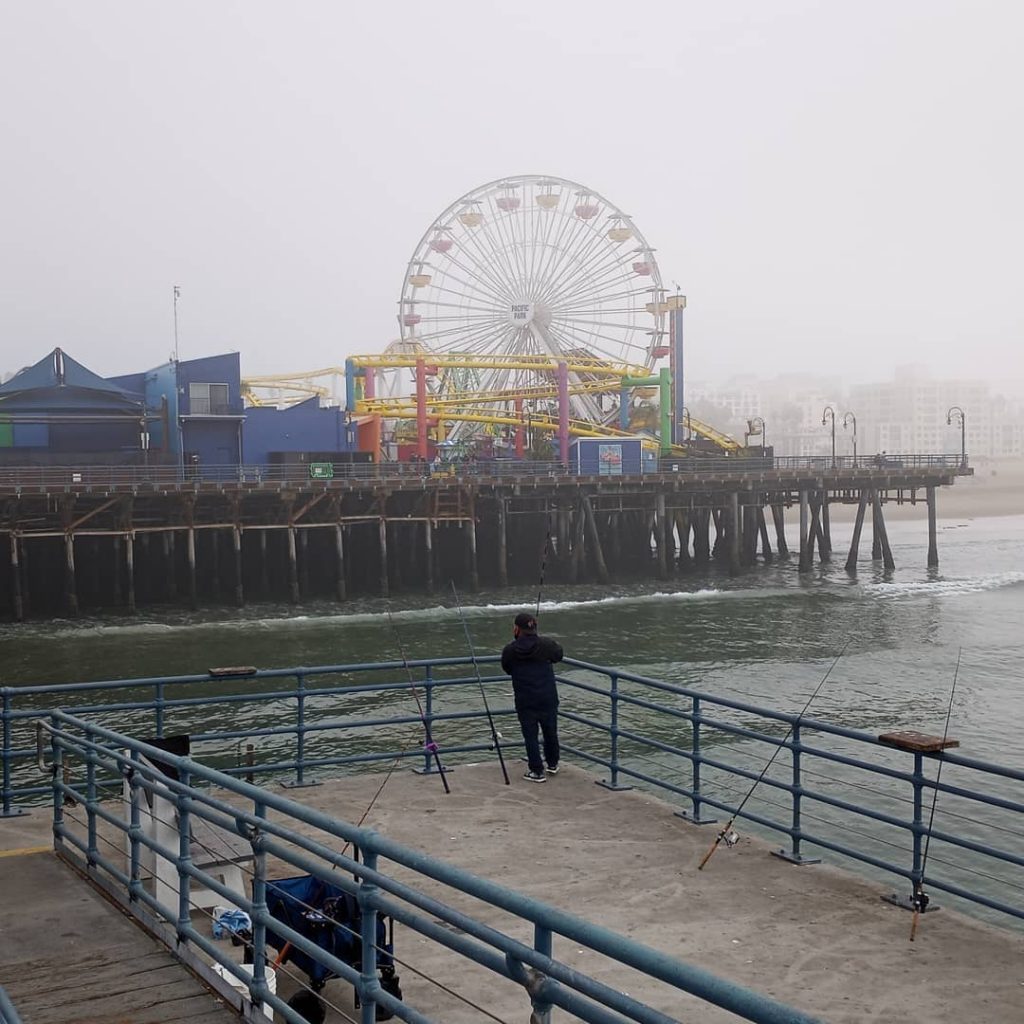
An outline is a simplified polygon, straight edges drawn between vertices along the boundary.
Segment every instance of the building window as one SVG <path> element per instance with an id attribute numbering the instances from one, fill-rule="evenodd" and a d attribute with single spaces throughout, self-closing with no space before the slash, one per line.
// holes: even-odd
<path id="1" fill-rule="evenodd" d="M 229 400 L 229 388 L 228 384 L 203 383 L 189 383 L 189 395 L 190 411 L 192 415 L 226 415 L 230 413 Z"/>

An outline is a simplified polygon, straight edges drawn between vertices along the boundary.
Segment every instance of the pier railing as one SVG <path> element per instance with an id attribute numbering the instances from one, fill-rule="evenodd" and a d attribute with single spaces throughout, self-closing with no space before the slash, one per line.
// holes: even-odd
<path id="1" fill-rule="evenodd" d="M 22 1020 L 17 1011 L 2 985 L 0 985 L 0 1024 L 22 1024 Z"/>
<path id="2" fill-rule="evenodd" d="M 83 718 L 54 711 L 38 722 L 38 763 L 51 771 L 54 840 L 58 850 L 87 873 L 248 1017 L 265 1007 L 293 1024 L 307 1020 L 276 994 L 276 970 L 305 982 L 268 950 L 268 930 L 328 973 L 352 984 L 358 994 L 363 1024 L 375 1021 L 377 1008 L 413 1024 L 430 1024 L 434 1019 L 401 998 L 392 973 L 402 956 L 388 949 L 377 918 L 388 918 L 495 977 L 520 986 L 532 1007 L 530 1019 L 546 1023 L 554 1006 L 593 1024 L 629 1021 L 668 1024 L 678 1020 L 629 995 L 622 984 L 608 985 L 571 962 L 585 951 L 609 958 L 616 972 L 657 983 L 674 1006 L 681 991 L 761 1024 L 813 1024 L 814 1018 L 616 933 L 364 829 L 218 771 L 198 761 L 174 755 Z M 267 903 L 280 891 L 274 881 L 283 872 L 308 874 L 319 881 L 318 891 L 339 890 L 351 896 L 359 914 L 351 912 L 351 904 L 309 896 L 299 913 L 340 934 L 324 948 L 290 916 L 291 925 L 272 915 Z M 202 888 L 249 915 L 252 929 L 242 938 L 252 955 L 240 966 L 225 944 L 213 940 L 195 895 Z M 243 894 L 204 867 L 200 827 L 234 837 L 247 851 Z M 105 800 L 97 781 L 102 774 L 121 778 L 121 802 Z M 482 911 L 455 910 L 447 900 L 470 897 Z M 152 855 L 154 884 L 146 885 L 144 859 Z M 225 973 L 247 994 L 241 999 L 223 981 Z M 532 932 L 532 944 L 513 936 Z"/>
<path id="3" fill-rule="evenodd" d="M 639 785 L 685 803 L 679 814 L 698 824 L 731 817 L 775 750 L 782 751 L 739 817 L 760 831 L 784 838 L 783 857 L 803 865 L 822 850 L 854 860 L 870 875 L 903 884 L 905 897 L 919 884 L 1024 922 L 1024 889 L 1015 878 L 1024 864 L 1024 770 L 955 753 L 929 754 L 889 748 L 876 734 L 724 697 L 613 668 L 567 659 L 560 674 L 563 746 L 572 760 L 606 770 L 609 787 Z M 9 815 L 46 798 L 50 789 L 34 772 L 33 718 L 60 706 L 93 723 L 139 737 L 191 736 L 192 751 L 214 770 L 250 780 L 287 777 L 292 785 L 308 785 L 315 773 L 348 773 L 399 759 L 422 772 L 432 771 L 431 756 L 422 743 L 423 728 L 400 662 L 279 670 L 215 670 L 212 674 L 90 683 L 0 688 L 2 727 L 2 814 Z M 447 760 L 494 757 L 469 658 L 410 661 L 431 733 Z M 494 673 L 495 657 L 480 657 L 492 711 L 508 738 L 517 733 L 506 677 Z M 938 795 L 927 863 L 923 854 L 935 791 Z M 120 785 L 119 778 L 99 776 L 97 786 Z M 940 783 L 934 780 L 939 760 L 944 764 Z"/>
<path id="4" fill-rule="evenodd" d="M 239 486 L 310 483 L 328 486 L 334 481 L 393 481 L 397 483 L 456 477 L 519 478 L 525 476 L 559 477 L 580 475 L 576 469 L 561 462 L 505 459 L 481 459 L 434 467 L 429 464 L 402 462 L 358 464 L 326 463 L 291 465 L 218 465 L 190 466 L 158 465 L 0 466 L 0 489 L 23 489 L 142 487 L 185 489 L 206 485 Z M 848 456 L 762 456 L 748 449 L 737 455 L 718 457 L 665 457 L 644 467 L 646 472 L 701 475 L 760 473 L 768 472 L 824 474 L 855 471 L 900 473 L 904 471 L 967 469 L 967 459 L 958 454 L 896 454 Z"/>

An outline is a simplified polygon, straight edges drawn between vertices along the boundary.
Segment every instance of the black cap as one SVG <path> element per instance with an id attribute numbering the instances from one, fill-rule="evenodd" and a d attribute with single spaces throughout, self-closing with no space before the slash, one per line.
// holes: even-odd
<path id="1" fill-rule="evenodd" d="M 528 631 L 535 631 L 537 627 L 537 623 L 535 617 L 528 613 L 523 612 L 518 614 L 514 621 L 514 625 L 521 630 Z"/>

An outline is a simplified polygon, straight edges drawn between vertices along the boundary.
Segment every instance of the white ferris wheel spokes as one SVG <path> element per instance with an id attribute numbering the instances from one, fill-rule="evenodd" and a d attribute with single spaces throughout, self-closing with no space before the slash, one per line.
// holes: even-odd
<path id="1" fill-rule="evenodd" d="M 588 364 L 649 369 L 664 355 L 664 291 L 654 254 L 629 217 L 592 190 L 562 179 L 527 174 L 478 187 L 449 206 L 427 230 L 408 265 L 401 295 L 399 317 L 403 341 L 428 352 L 469 354 L 494 364 L 481 372 L 481 386 L 490 391 L 513 391 L 539 382 L 537 372 L 501 366 L 501 357 L 521 355 Z M 573 394 L 572 415 L 594 420 L 605 416 L 598 399 L 593 395 Z M 579 372 L 572 374 L 572 384 L 581 384 Z"/>

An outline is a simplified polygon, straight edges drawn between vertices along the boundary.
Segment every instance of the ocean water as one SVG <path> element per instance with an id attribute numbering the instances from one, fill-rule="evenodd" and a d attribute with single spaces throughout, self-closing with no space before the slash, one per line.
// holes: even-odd
<path id="1" fill-rule="evenodd" d="M 780 710 L 799 712 L 837 655 L 838 661 L 807 715 L 873 733 L 908 728 L 942 735 L 958 658 L 959 668 L 948 730 L 969 756 L 1024 769 L 1024 516 L 940 520 L 938 569 L 927 570 L 925 522 L 895 521 L 888 527 L 897 569 L 887 578 L 878 563 L 863 560 L 855 579 L 843 569 L 850 525 L 833 523 L 836 562 L 801 576 L 794 559 L 764 566 L 735 579 L 717 574 L 641 584 L 545 588 L 540 600 L 541 629 L 559 638 L 571 656 Z M 262 668 L 399 660 L 399 640 L 410 658 L 467 655 L 466 636 L 450 591 L 430 599 L 406 594 L 340 606 L 209 608 L 197 613 L 144 611 L 136 617 L 1 625 L 2 681 L 8 685 L 195 673 L 220 665 L 254 665 Z M 477 654 L 494 653 L 508 640 L 515 611 L 534 608 L 536 588 L 512 589 L 460 595 Z M 977 815 L 976 808 L 942 798 L 943 826 L 1024 854 L 1024 822 L 996 810 Z M 1021 868 L 967 858 L 950 877 L 1024 906 Z M 872 853 L 906 861 L 905 836 L 858 818 L 857 831 Z M 678 759 L 623 744 L 624 761 L 640 770 L 688 778 L 688 766 Z M 708 732 L 705 753 L 727 744 L 736 762 L 757 773 L 770 752 L 767 747 Z M 683 735 L 675 725 L 636 707 L 623 711 L 624 726 L 676 741 Z M 872 778 L 873 792 L 857 794 L 901 818 L 909 818 L 908 793 Z M 807 803 L 805 827 L 847 841 L 843 813 Z M 804 781 L 847 799 L 862 782 L 837 765 Z M 741 799 L 749 784 L 709 769 L 704 782 L 722 798 Z M 259 712 L 237 707 L 211 711 L 202 721 L 205 728 L 254 720 Z M 786 796 L 764 787 L 749 807 L 784 818 Z M 602 718 L 607 709 L 566 686 L 562 705 Z M 438 741 L 481 737 L 479 723 L 448 727 Z M 397 714 L 413 710 L 407 694 L 399 692 L 379 701 Z M 995 794 L 1021 801 L 1023 786 L 1008 781 L 995 783 Z M 770 777 L 788 778 L 788 755 L 780 758 Z M 463 687 L 462 706 L 474 707 L 480 693 Z M 936 864 L 949 854 L 936 848 Z M 870 554 L 870 536 L 860 549 Z M 504 687 L 491 700 L 500 704 Z"/>

